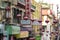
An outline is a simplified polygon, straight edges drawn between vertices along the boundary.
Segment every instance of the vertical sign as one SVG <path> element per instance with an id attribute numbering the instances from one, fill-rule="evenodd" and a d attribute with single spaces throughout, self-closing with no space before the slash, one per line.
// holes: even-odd
<path id="1" fill-rule="evenodd" d="M 27 15 L 30 15 L 31 11 L 31 0 L 25 0 L 26 4 L 25 2 L 25 10 L 26 16 L 31 17 Z"/>

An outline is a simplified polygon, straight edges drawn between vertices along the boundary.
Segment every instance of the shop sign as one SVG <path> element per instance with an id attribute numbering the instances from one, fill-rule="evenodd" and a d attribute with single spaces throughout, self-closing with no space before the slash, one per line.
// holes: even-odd
<path id="1" fill-rule="evenodd" d="M 50 8 L 50 5 L 46 3 L 42 3 L 42 8 Z"/>
<path id="2" fill-rule="evenodd" d="M 28 31 L 21 31 L 20 36 L 20 38 L 23 38 L 28 37 L 28 33 L 29 35 Z"/>
<path id="3" fill-rule="evenodd" d="M 21 27 L 21 31 L 32 31 L 34 29 L 31 27 Z"/>
<path id="4" fill-rule="evenodd" d="M 5 25 L 5 30 L 10 34 L 12 34 L 12 29 L 11 25 Z"/>
<path id="5" fill-rule="evenodd" d="M 37 21 L 35 21 L 31 24 L 34 25 L 39 25 L 41 24 Z"/>
<path id="6" fill-rule="evenodd" d="M 4 25 L 2 24 L 0 24 L 0 33 L 3 33 L 4 29 Z"/>
<path id="7" fill-rule="evenodd" d="M 23 27 L 33 27 L 30 25 L 23 25 Z"/>
<path id="8" fill-rule="evenodd" d="M 31 21 L 29 20 L 21 20 L 21 24 L 30 24 Z"/>
<path id="9" fill-rule="evenodd" d="M 25 38 L 29 36 L 29 32 L 27 31 L 20 31 L 20 34 L 16 35 L 16 38 Z"/>
<path id="10" fill-rule="evenodd" d="M 12 34 L 20 34 L 20 27 L 18 26 L 12 26 Z"/>
<path id="11" fill-rule="evenodd" d="M 6 25 L 6 32 L 7 30 L 9 34 L 19 34 L 20 32 L 20 27 L 19 26 L 11 25 Z"/>

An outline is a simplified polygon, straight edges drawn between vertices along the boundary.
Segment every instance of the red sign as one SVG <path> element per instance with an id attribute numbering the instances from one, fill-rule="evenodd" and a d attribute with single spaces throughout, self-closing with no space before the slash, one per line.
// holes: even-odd
<path id="1" fill-rule="evenodd" d="M 26 4 L 25 2 L 25 10 L 26 16 L 30 17 L 27 15 L 30 15 L 31 11 L 31 0 L 25 0 Z"/>

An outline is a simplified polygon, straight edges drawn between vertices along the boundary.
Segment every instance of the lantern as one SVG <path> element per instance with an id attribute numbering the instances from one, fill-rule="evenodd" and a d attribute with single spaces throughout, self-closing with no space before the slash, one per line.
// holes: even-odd
<path id="1" fill-rule="evenodd" d="M 7 9 L 5 10 L 10 11 L 10 7 L 9 6 L 5 8 Z"/>
<path id="2" fill-rule="evenodd" d="M 40 23 L 42 23 L 42 20 L 37 21 Z"/>
<path id="3" fill-rule="evenodd" d="M 43 27 L 42 30 L 43 33 L 45 31 Z"/>
<path id="4" fill-rule="evenodd" d="M 17 14 L 17 17 L 21 17 L 21 14 Z"/>
<path id="5" fill-rule="evenodd" d="M 54 22 L 56 25 L 57 21 L 58 20 L 53 20 L 53 24 Z"/>
<path id="6" fill-rule="evenodd" d="M 49 23 L 49 20 L 44 21 L 47 23 Z"/>
<path id="7" fill-rule="evenodd" d="M 45 31 L 48 33 L 49 33 L 49 31 Z"/>
<path id="8" fill-rule="evenodd" d="M 25 15 L 24 20 L 27 20 L 29 18 L 26 16 Z"/>
<path id="9" fill-rule="evenodd" d="M 34 20 L 35 19 L 31 19 L 32 23 Z"/>
<path id="10" fill-rule="evenodd" d="M 45 35 L 48 36 L 48 34 Z"/>

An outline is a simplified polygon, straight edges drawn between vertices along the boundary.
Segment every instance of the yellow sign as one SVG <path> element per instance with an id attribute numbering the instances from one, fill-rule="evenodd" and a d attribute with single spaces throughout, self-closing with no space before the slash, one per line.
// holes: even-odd
<path id="1" fill-rule="evenodd" d="M 20 34 L 16 35 L 17 38 L 24 38 L 29 36 L 29 32 L 27 31 L 20 31 Z"/>

